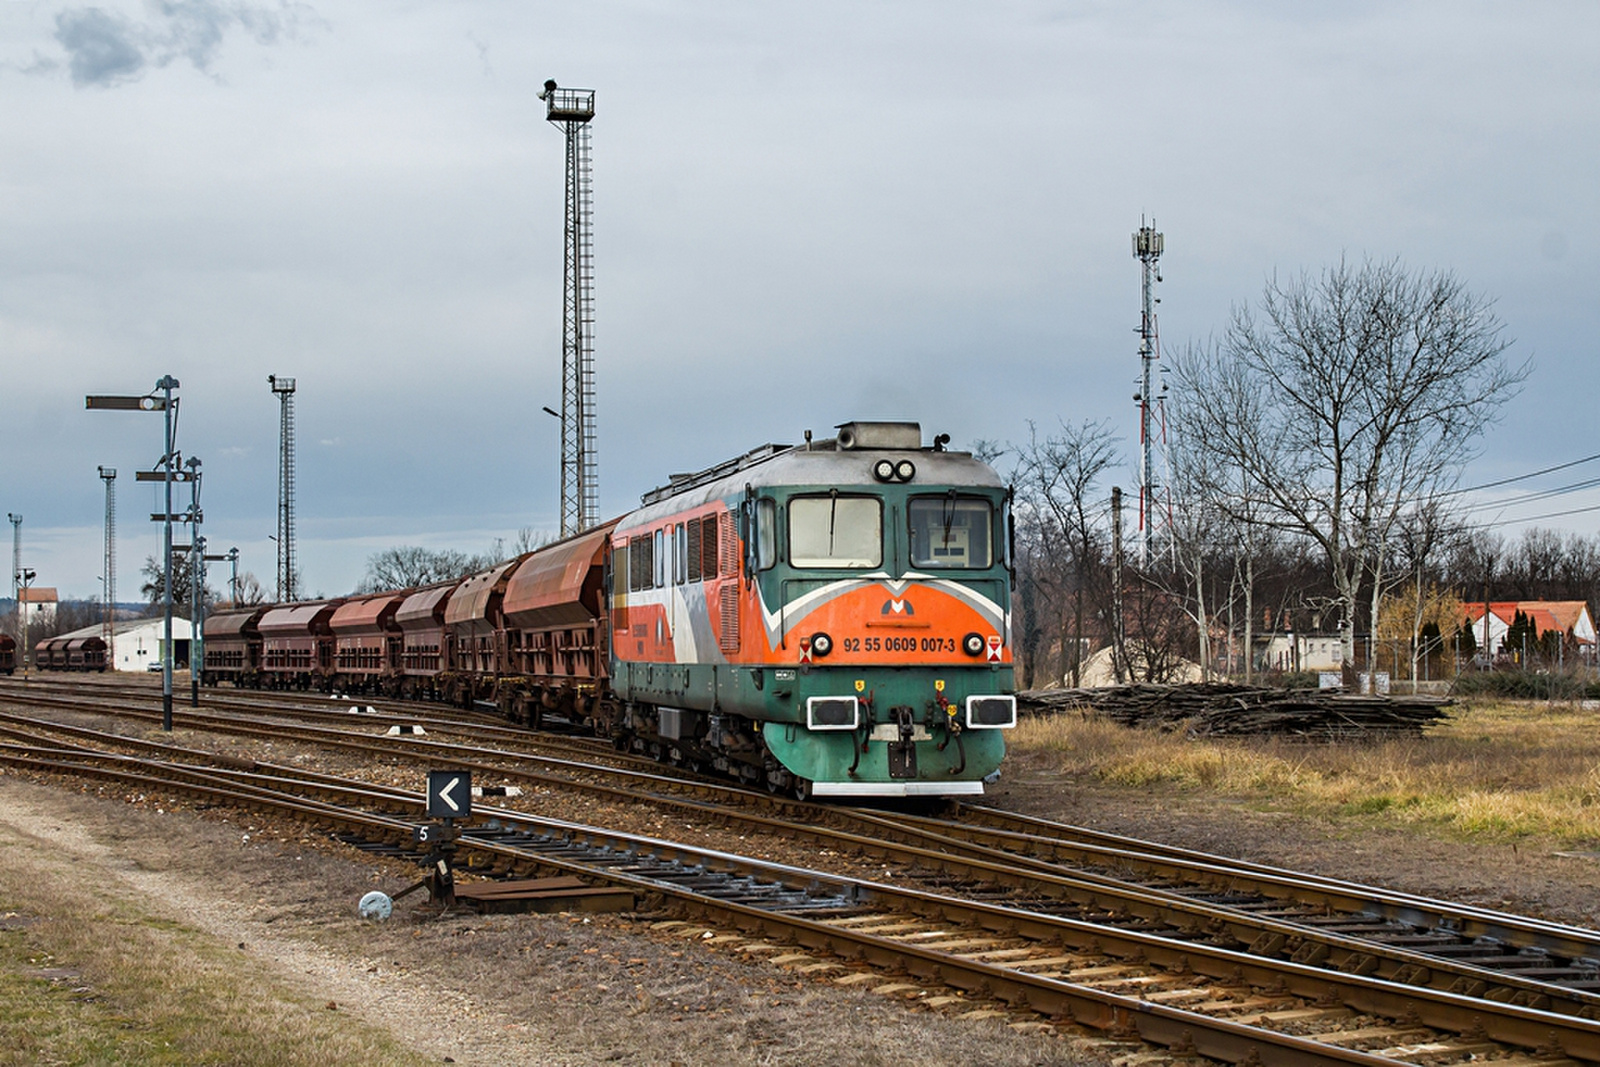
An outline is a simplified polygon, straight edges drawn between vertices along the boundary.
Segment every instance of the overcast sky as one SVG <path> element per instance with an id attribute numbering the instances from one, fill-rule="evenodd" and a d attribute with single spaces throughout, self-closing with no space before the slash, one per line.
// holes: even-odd
<path id="1" fill-rule="evenodd" d="M 159 416 L 84 411 L 84 393 L 143 393 L 168 372 L 181 380 L 180 449 L 204 462 L 206 530 L 214 549 L 233 545 L 271 590 L 279 410 L 266 375 L 298 379 L 299 552 L 308 592 L 348 592 L 372 551 L 404 542 L 483 552 L 495 536 L 558 527 L 558 424 L 539 409 L 559 406 L 563 142 L 535 95 L 545 78 L 598 91 L 593 132 L 600 497 L 603 514 L 621 513 L 669 475 L 854 418 L 907 418 L 965 444 L 1104 417 L 1135 442 L 1139 271 L 1128 236 L 1149 215 L 1166 235 L 1160 325 L 1167 350 L 1220 331 L 1234 302 L 1255 300 L 1267 277 L 1366 256 L 1449 270 L 1489 297 L 1534 372 L 1463 479 L 1483 483 L 1597 453 L 1596 440 L 1600 4 L 1572 3 L 1037 3 L 353 2 L 0 0 L 0 508 L 23 514 L 24 563 L 69 597 L 99 593 L 103 464 L 119 468 L 119 599 L 137 599 L 137 566 L 160 547 L 153 488 L 131 480 L 161 455 Z M 1501 513 L 1503 520 L 1600 504 L 1599 489 Z M 1541 523 L 1593 534 L 1600 511 Z M 1593 463 L 1545 480 L 1563 485 L 1598 473 Z"/>

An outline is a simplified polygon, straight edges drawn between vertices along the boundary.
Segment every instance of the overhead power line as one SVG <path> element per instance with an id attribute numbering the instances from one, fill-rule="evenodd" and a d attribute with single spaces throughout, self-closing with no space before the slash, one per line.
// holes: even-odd
<path id="1" fill-rule="evenodd" d="M 1495 528 L 1504 526 L 1525 524 L 1544 520 L 1600 511 L 1600 504 L 1586 507 L 1564 511 L 1520 518 L 1500 520 L 1482 524 L 1483 528 Z"/>
<path id="2" fill-rule="evenodd" d="M 1529 473 L 1478 485 L 1451 490 L 1438 494 L 1443 497 L 1460 495 L 1523 481 L 1583 464 L 1600 460 L 1600 453 L 1589 456 Z"/>

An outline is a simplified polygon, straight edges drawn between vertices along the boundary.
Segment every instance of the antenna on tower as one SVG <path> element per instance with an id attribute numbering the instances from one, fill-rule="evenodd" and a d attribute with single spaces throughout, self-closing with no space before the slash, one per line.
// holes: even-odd
<path id="1" fill-rule="evenodd" d="M 117 474 L 116 469 L 100 466 L 98 472 L 105 485 L 104 550 L 104 571 L 103 638 L 105 642 L 107 663 L 115 670 L 114 627 L 116 612 L 115 573 L 115 498 L 114 485 Z"/>
<path id="2" fill-rule="evenodd" d="M 1157 521 L 1157 498 L 1160 487 L 1156 483 L 1155 462 L 1157 449 L 1165 450 L 1164 402 L 1167 387 L 1163 382 L 1155 392 L 1152 379 L 1159 353 L 1159 334 L 1154 307 L 1160 300 L 1154 296 L 1154 284 L 1162 280 L 1158 262 L 1164 250 L 1164 235 L 1155 230 L 1153 218 L 1148 226 L 1141 216 L 1141 226 L 1133 235 L 1133 254 L 1142 264 L 1142 315 L 1139 329 L 1141 370 L 1138 393 L 1134 398 L 1140 409 L 1139 563 L 1141 567 L 1147 566 L 1151 557 L 1152 533 Z"/>
<path id="3" fill-rule="evenodd" d="M 279 603 L 292 602 L 295 597 L 294 520 L 294 484 L 295 476 L 294 415 L 293 399 L 296 387 L 295 379 L 269 375 L 268 380 L 272 390 L 280 398 L 280 466 L 278 487 L 277 528 L 277 599 Z"/>
<path id="4" fill-rule="evenodd" d="M 566 145 L 565 190 L 565 238 L 563 304 L 563 352 L 561 482 L 561 533 L 567 537 L 597 524 L 597 492 L 592 333 L 593 323 L 593 293 L 592 204 L 589 124 L 594 115 L 594 90 L 560 88 L 554 80 L 547 80 L 538 96 L 547 103 L 547 121 L 564 130 Z"/>

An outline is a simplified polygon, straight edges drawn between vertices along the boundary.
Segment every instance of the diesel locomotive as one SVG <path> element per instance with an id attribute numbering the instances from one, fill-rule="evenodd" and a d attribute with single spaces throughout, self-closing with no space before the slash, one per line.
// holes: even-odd
<path id="1" fill-rule="evenodd" d="M 1016 725 L 1010 603 L 1012 575 L 1009 491 L 990 467 L 938 437 L 927 447 L 916 422 L 853 422 L 839 426 L 835 437 L 794 446 L 767 445 L 649 492 L 635 512 L 456 582 L 330 601 L 218 612 L 205 622 L 205 681 L 491 702 L 511 719 L 536 726 L 558 720 L 614 738 L 618 745 L 803 796 L 944 796 L 979 793 L 1004 756 L 1003 730 Z"/>

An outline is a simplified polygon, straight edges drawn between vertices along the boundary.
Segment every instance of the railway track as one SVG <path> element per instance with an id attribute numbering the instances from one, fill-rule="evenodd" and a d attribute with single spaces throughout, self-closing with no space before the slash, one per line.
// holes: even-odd
<path id="1" fill-rule="evenodd" d="M 1420 1055 L 1437 1064 L 1491 1056 L 1503 1062 L 1600 1062 L 1600 1023 L 1492 1001 L 1414 990 L 1356 974 L 1336 977 L 1292 963 L 1270 963 L 1228 950 L 1199 951 L 1154 935 L 1026 913 L 1001 905 L 878 884 L 500 809 L 481 810 L 458 844 L 466 870 L 516 875 L 559 872 L 652 893 L 689 918 L 740 932 L 738 949 L 758 954 L 768 950 L 786 963 L 839 981 L 896 983 L 933 998 L 972 995 L 1036 1014 L 1231 1062 L 1311 1063 L 1389 1063 Z M 321 775 L 308 780 L 287 767 L 252 771 L 160 762 L 84 749 L 5 745 L 0 760 L 46 773 L 95 778 L 291 816 L 379 851 L 402 852 L 423 804 L 419 795 Z"/>
<path id="2" fill-rule="evenodd" d="M 1029 819 L 969 805 L 953 820 L 804 805 L 722 785 L 588 765 L 573 771 L 615 777 L 627 785 L 564 781 L 565 786 L 612 798 L 668 806 L 699 821 L 717 821 L 818 842 L 836 849 L 892 859 L 897 878 L 912 877 L 942 901 L 965 898 L 1005 909 L 1014 924 L 1021 917 L 1056 923 L 1080 936 L 1071 952 L 1085 953 L 1111 976 L 1126 976 L 1128 966 L 1161 965 L 1275 994 L 1294 992 L 1274 968 L 1301 968 L 1300 981 L 1363 979 L 1403 990 L 1399 997 L 1434 995 L 1592 1022 L 1594 972 L 1582 953 L 1598 953 L 1595 933 L 1408 897 L 1374 901 L 1371 889 L 1307 877 L 1297 891 L 1321 896 L 1284 905 L 1283 898 L 1216 887 L 1219 881 L 1252 881 L 1268 888 L 1295 888 L 1292 873 L 1101 835 Z M 374 737 L 351 737 L 348 730 L 185 713 L 181 725 L 280 736 L 373 749 Z M 378 749 L 456 766 L 486 750 L 443 742 L 383 741 Z M 1330 993 L 1326 984 L 1312 1018 L 1333 1020 L 1340 1013 L 1373 1013 L 1369 992 Z M 1422 935 L 1405 921 L 1373 918 L 1383 908 L 1434 918 L 1446 930 Z M 1141 885 L 1108 874 L 1142 866 L 1156 875 L 1155 885 Z M 892 939 L 904 918 L 902 901 L 883 914 L 902 918 L 867 927 Z M 1390 1005 L 1379 1030 L 1411 1022 L 1406 1010 Z M 938 935 L 928 925 L 905 928 L 912 942 Z M 518 770 L 488 763 L 485 772 L 515 778 Z M 564 761 L 513 754 L 517 760 L 538 760 L 553 769 Z M 51 723 L 17 724 L 7 731 L 49 728 Z M 993 952 L 1013 952 L 1027 945 L 1006 943 Z M 1492 929 L 1505 940 L 1485 941 L 1482 929 Z M 552 775 L 519 773 L 549 785 Z M 1102 870 L 1069 866 L 1086 858 Z M 1550 944 L 1573 956 L 1550 958 Z M 1517 966 L 1480 966 L 1484 958 Z M 1463 930 L 1446 937 L 1452 922 Z"/>
<path id="3" fill-rule="evenodd" d="M 973 805 L 964 805 L 958 818 L 943 819 L 802 804 L 717 782 L 662 776 L 658 764 L 643 761 L 651 770 L 622 777 L 622 789 L 596 784 L 593 776 L 611 774 L 604 769 L 529 753 L 508 753 L 440 742 L 376 741 L 349 734 L 348 715 L 294 704 L 293 713 L 337 724 L 332 732 L 312 735 L 251 720 L 196 718 L 216 729 L 307 737 L 367 752 L 416 757 L 419 751 L 532 784 L 564 786 L 615 799 L 672 804 L 678 809 L 861 851 L 911 867 L 932 865 L 941 875 L 992 880 L 1013 892 L 1069 901 L 1096 914 L 1141 923 L 1161 922 L 1175 932 L 1339 967 L 1351 967 L 1416 983 L 1424 966 L 1433 985 L 1516 999 L 1577 1014 L 1596 1014 L 1600 1004 L 1592 995 L 1600 984 L 1600 938 L 1592 932 L 1084 830 Z M 452 729 L 522 744 L 531 743 L 527 732 L 471 723 Z M 507 758 L 592 776 L 579 783 L 504 765 Z M 1154 909 L 1140 899 L 1164 891 L 1169 906 Z M 783 825 L 740 814 L 750 806 L 769 813 Z M 684 803 L 685 794 L 719 807 Z M 1240 913 L 1259 921 L 1243 923 L 1228 913 Z M 817 829 L 818 824 L 844 831 L 842 836 Z M 910 847 L 901 853 L 885 846 L 894 842 Z M 980 862 L 974 865 L 952 862 L 959 857 Z M 1016 864 L 1019 871 L 994 870 Z"/>

